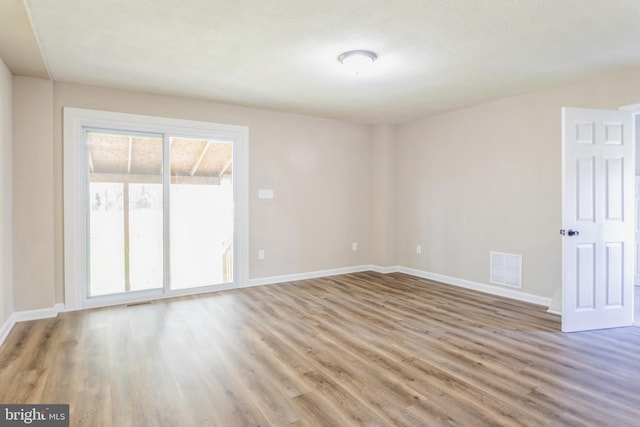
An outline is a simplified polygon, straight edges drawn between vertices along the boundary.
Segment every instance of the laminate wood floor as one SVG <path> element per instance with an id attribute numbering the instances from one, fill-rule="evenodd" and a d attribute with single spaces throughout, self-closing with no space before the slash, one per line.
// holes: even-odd
<path id="1" fill-rule="evenodd" d="M 70 403 L 72 426 L 277 426 L 294 425 L 333 426 L 368 425 L 443 426 L 640 426 L 640 328 L 634 327 L 562 335 L 559 317 L 548 314 L 543 307 L 473 292 L 401 274 L 361 273 L 160 301 L 151 304 L 62 313 L 56 318 L 16 324 L 0 351 L 0 403 Z"/>

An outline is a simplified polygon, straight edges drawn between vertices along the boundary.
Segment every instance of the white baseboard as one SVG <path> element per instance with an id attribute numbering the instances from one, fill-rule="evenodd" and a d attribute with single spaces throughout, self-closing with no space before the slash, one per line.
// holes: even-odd
<path id="1" fill-rule="evenodd" d="M 471 281 L 438 274 L 401 266 L 397 271 L 402 273 L 460 287 L 494 295 L 504 297 L 548 307 L 551 303 L 551 299 L 534 295 L 524 292 Z"/>
<path id="2" fill-rule="evenodd" d="M 15 324 L 15 321 L 12 320 L 11 315 L 4 324 L 0 328 L 0 345 L 2 345 L 10 332 Z"/>
<path id="3" fill-rule="evenodd" d="M 304 280 L 346 274 L 370 271 L 386 274 L 398 272 L 443 283 L 494 295 L 505 297 L 548 307 L 552 299 L 529 294 L 524 292 L 452 277 L 401 266 L 389 266 L 385 267 L 374 265 L 362 265 L 360 266 L 348 267 L 310 272 L 250 279 L 248 284 L 239 286 L 243 288 Z M 15 324 L 19 322 L 54 317 L 60 312 L 65 310 L 64 304 L 57 304 L 51 308 L 14 312 L 0 329 L 0 345 L 2 344 Z M 561 314 L 550 309 L 549 313 Z"/>
<path id="4" fill-rule="evenodd" d="M 388 274 L 392 273 L 399 272 L 400 266 L 391 266 L 383 267 L 375 265 L 370 265 L 370 271 L 378 272 L 379 273 L 384 274 Z"/>
<path id="5" fill-rule="evenodd" d="M 349 267 L 304 273 L 299 273 L 286 275 L 266 277 L 262 278 L 249 279 L 248 284 L 239 286 L 242 287 L 249 287 L 266 285 L 289 282 L 303 280 L 340 275 L 374 270 L 373 265 L 364 265 L 360 266 Z"/>
<path id="6" fill-rule="evenodd" d="M 15 324 L 19 322 L 42 319 L 47 318 L 56 317 L 58 313 L 64 311 L 64 304 L 56 304 L 52 307 L 43 309 L 29 310 L 13 312 L 4 324 L 0 329 L 0 345 L 2 345 Z"/>
<path id="7" fill-rule="evenodd" d="M 562 313 L 560 311 L 549 308 L 547 311 L 548 313 L 560 316 L 562 316 Z"/>
<path id="8" fill-rule="evenodd" d="M 53 307 L 42 309 L 19 311 L 12 313 L 11 318 L 16 322 L 35 320 L 47 318 L 56 317 L 58 313 L 64 310 L 64 304 L 55 304 Z"/>
<path id="9" fill-rule="evenodd" d="M 248 284 L 240 287 L 248 287 L 265 285 L 332 276 L 337 275 L 354 273 L 366 271 L 372 271 L 384 274 L 399 272 L 410 275 L 481 292 L 549 307 L 551 299 L 530 294 L 525 292 L 509 289 L 502 288 L 497 286 L 479 283 L 415 269 L 401 266 L 389 266 L 385 267 L 374 265 L 364 265 L 358 266 L 296 274 L 250 279 Z"/>

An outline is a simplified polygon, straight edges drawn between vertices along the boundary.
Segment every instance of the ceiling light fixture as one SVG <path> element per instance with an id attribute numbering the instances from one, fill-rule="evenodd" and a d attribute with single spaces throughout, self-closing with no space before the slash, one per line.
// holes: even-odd
<path id="1" fill-rule="evenodd" d="M 338 56 L 338 60 L 347 68 L 354 72 L 358 75 L 365 69 L 372 65 L 377 58 L 377 56 L 374 52 L 366 50 L 353 50 L 342 53 Z"/>

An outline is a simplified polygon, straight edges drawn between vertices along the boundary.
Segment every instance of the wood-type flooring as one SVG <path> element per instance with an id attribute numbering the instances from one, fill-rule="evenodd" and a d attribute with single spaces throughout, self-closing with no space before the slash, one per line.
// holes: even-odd
<path id="1" fill-rule="evenodd" d="M 70 403 L 71 426 L 392 426 L 640 426 L 640 328 L 634 327 L 568 334 L 560 333 L 560 318 L 547 313 L 544 307 L 466 290 L 398 273 L 386 275 L 368 272 L 156 301 L 152 303 L 62 313 L 56 318 L 17 323 L 0 349 L 0 403 Z"/>

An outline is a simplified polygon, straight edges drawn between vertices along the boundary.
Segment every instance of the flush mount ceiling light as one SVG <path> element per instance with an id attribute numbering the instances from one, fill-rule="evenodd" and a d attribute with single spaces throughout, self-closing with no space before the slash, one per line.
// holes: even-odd
<path id="1" fill-rule="evenodd" d="M 338 60 L 347 68 L 354 72 L 355 74 L 359 74 L 365 69 L 372 65 L 377 58 L 377 56 L 374 52 L 366 50 L 352 50 L 343 53 L 338 56 Z"/>

